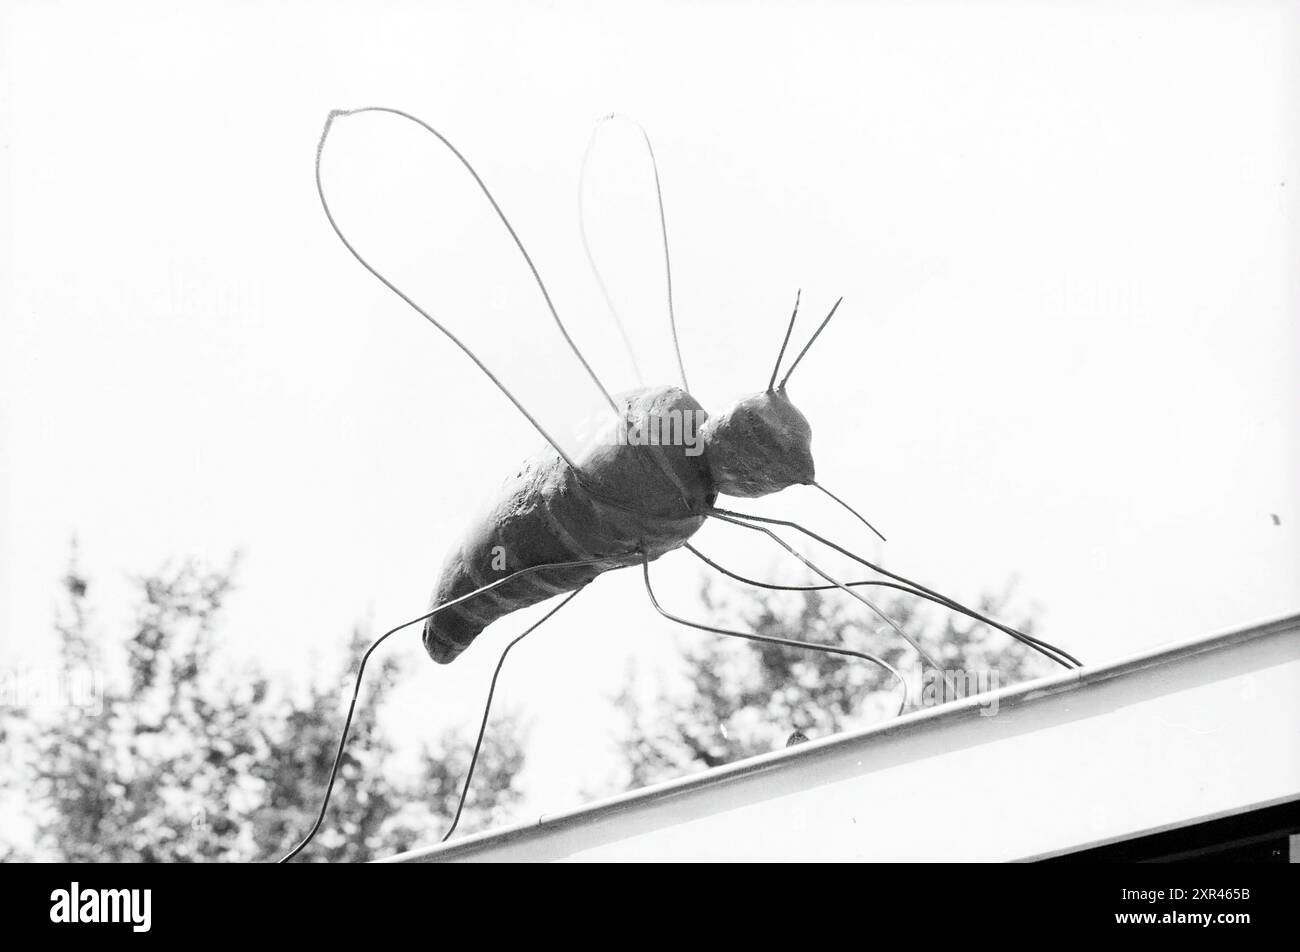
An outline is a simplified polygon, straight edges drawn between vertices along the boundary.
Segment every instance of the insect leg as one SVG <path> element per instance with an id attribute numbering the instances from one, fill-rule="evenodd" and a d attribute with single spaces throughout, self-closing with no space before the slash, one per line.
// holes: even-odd
<path id="1" fill-rule="evenodd" d="M 942 666 L 921 646 L 919 642 L 907 633 L 880 608 L 868 599 L 841 582 L 829 575 L 770 530 L 764 527 L 748 523 L 723 510 L 712 508 L 706 511 L 709 516 L 766 534 L 779 545 L 802 562 L 815 573 L 869 608 L 915 649 L 922 659 L 937 670 L 942 670 Z"/>
<path id="2" fill-rule="evenodd" d="M 484 739 L 497 682 L 507 656 L 512 648 L 547 621 L 581 592 L 583 588 L 579 588 L 566 597 L 540 619 L 507 644 L 500 656 L 491 680 L 484 707 L 482 720 L 452 823 L 440 841 L 445 842 L 452 836 L 460 820 L 470 787 L 481 748 Z"/>
<path id="3" fill-rule="evenodd" d="M 688 542 L 683 546 L 699 559 L 723 575 L 745 584 L 765 589 L 783 591 L 818 591 L 835 590 L 839 587 L 833 584 L 813 585 L 787 585 L 764 582 L 743 576 L 726 568 L 705 555 Z M 898 583 L 876 580 L 857 580 L 843 583 L 849 587 L 865 587 L 874 586 L 891 588 L 911 594 L 921 594 L 906 586 Z"/>
<path id="4" fill-rule="evenodd" d="M 649 573 L 649 560 L 643 556 L 643 572 L 646 590 L 652 605 L 659 614 L 673 622 L 702 631 L 754 641 L 856 658 L 873 663 L 887 670 L 898 682 L 902 689 L 898 714 L 902 713 L 908 701 L 908 689 L 906 681 L 896 669 L 882 659 L 870 653 L 834 646 L 726 629 L 688 620 L 667 611 L 659 604 L 651 585 Z"/>
<path id="5" fill-rule="evenodd" d="M 284 863 L 295 857 L 315 836 L 323 822 L 344 753 L 366 665 L 371 655 L 384 641 L 397 632 L 420 623 L 446 609 L 503 585 L 514 579 L 544 570 L 597 564 L 608 560 L 600 558 L 593 558 L 525 567 L 479 588 L 442 604 L 423 614 L 390 629 L 376 639 L 363 654 L 359 664 L 353 692 L 319 813 L 311 829 L 301 842 L 277 862 Z"/>
<path id="6" fill-rule="evenodd" d="M 1068 669 L 1076 666 L 1038 646 L 1041 644 L 1052 651 L 1060 651 L 1039 641 L 1031 636 L 986 619 L 980 614 L 948 600 L 907 584 L 881 580 L 856 580 L 843 583 L 849 587 L 868 587 L 873 586 L 894 589 L 928 601 L 1004 631 Z M 760 581 L 741 575 L 726 568 L 708 557 L 688 543 L 684 547 L 702 561 L 722 574 L 742 583 L 765 589 L 783 591 L 822 591 L 833 590 L 838 587 L 832 584 L 814 585 L 785 585 Z"/>
<path id="7" fill-rule="evenodd" d="M 880 574 L 914 588 L 918 593 L 932 601 L 997 629 L 1030 647 L 1066 668 L 1082 667 L 1082 662 L 1062 649 L 1042 640 L 996 621 L 912 580 L 883 568 L 811 530 L 793 521 L 758 516 L 714 508 L 710 515 L 754 529 L 762 529 L 756 523 L 785 526 L 796 530 Z M 786 545 L 778 538 L 779 544 Z M 743 523 L 737 520 L 750 520 Z"/>

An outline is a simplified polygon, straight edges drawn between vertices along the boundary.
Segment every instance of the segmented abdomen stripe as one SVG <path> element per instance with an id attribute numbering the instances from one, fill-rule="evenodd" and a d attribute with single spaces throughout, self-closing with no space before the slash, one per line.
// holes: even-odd
<path id="1" fill-rule="evenodd" d="M 513 604 L 515 600 L 502 594 L 502 589 L 509 587 L 504 585 L 499 588 L 483 592 L 474 598 L 460 604 L 467 607 L 477 601 L 483 600 L 500 610 L 497 614 L 491 614 L 483 624 L 487 624 L 518 606 Z M 464 571 L 471 584 L 467 587 L 467 591 L 471 591 L 489 584 L 473 564 L 464 564 Z M 477 620 L 482 617 L 475 613 L 473 617 Z"/>
<path id="2" fill-rule="evenodd" d="M 546 572 L 535 572 L 495 589 L 489 590 L 450 609 L 474 623 L 480 630 L 505 615 L 556 595 L 572 591 L 583 572 L 570 570 L 560 575 L 573 574 L 574 580 L 549 580 Z M 532 520 L 540 518 L 545 529 L 566 553 L 557 562 L 595 559 L 598 554 L 581 545 L 566 528 L 549 505 L 542 505 L 531 513 Z M 462 563 L 462 571 L 469 584 L 463 585 L 465 593 L 490 584 L 492 573 L 482 571 L 480 558 Z M 528 566 L 509 563 L 508 555 L 509 547 L 500 526 L 496 528 L 490 544 L 480 556 L 490 556 L 498 546 L 507 552 L 507 567 L 501 570 L 502 574 L 508 574 Z"/>
<path id="3" fill-rule="evenodd" d="M 470 620 L 479 626 L 480 630 L 501 616 L 496 614 L 485 615 L 470 607 L 477 599 L 470 599 L 454 606 L 446 611 L 450 613 L 454 612 Z"/>
<path id="4" fill-rule="evenodd" d="M 544 573 L 538 572 L 520 578 L 518 581 L 528 585 L 545 598 L 571 591 L 571 587 L 561 583 L 548 583 L 544 577 Z"/>

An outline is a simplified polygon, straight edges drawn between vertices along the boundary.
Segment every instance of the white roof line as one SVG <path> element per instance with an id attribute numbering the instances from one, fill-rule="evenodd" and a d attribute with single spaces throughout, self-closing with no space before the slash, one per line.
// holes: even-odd
<path id="1" fill-rule="evenodd" d="M 470 858 L 480 850 L 502 846 L 514 841 L 606 820 L 647 805 L 708 788 L 726 785 L 755 774 L 784 769 L 801 762 L 809 764 L 846 748 L 864 749 L 898 735 L 929 733 L 977 717 L 995 698 L 1000 708 L 1014 708 L 1135 674 L 1148 669 L 1288 633 L 1300 633 L 1300 613 L 1283 616 L 1148 650 L 1107 664 L 1068 671 L 898 717 L 859 730 L 837 734 L 623 794 L 563 812 L 541 815 L 534 821 L 465 836 L 444 844 L 414 850 L 385 859 L 380 862 L 434 861 Z"/>

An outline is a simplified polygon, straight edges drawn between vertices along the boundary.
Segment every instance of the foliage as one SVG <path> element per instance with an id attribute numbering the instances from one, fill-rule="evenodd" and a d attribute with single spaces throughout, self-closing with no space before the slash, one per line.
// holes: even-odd
<path id="1" fill-rule="evenodd" d="M 256 671 L 235 675 L 218 664 L 215 634 L 222 610 L 232 593 L 232 569 L 210 570 L 190 561 L 137 580 L 140 601 L 124 644 L 104 644 L 92 633 L 87 582 L 74 568 L 64 580 L 66 603 L 56 624 L 62 669 L 69 676 L 91 674 L 100 688 L 94 705 L 61 704 L 50 713 L 10 717 L 3 743 L 10 749 L 0 781 L 28 803 L 37 859 L 129 862 L 266 860 L 277 858 L 303 837 L 316 817 L 336 748 L 357 663 L 369 639 L 354 629 L 337 679 L 308 685 L 305 697 L 292 697 Z M 326 821 L 301 860 L 357 861 L 435 842 L 454 811 L 472 743 L 460 735 L 444 735 L 436 753 L 425 750 L 414 780 L 396 780 L 394 744 L 381 727 L 380 713 L 402 676 L 397 661 L 376 657 L 371 661 Z M 524 762 L 519 726 L 511 716 L 499 716 L 485 745 L 461 829 L 497 820 L 521 798 L 514 782 Z M 120 661 L 118 677 L 108 675 L 106 661 Z M 120 648 L 119 656 L 104 658 L 110 648 Z"/>
<path id="2" fill-rule="evenodd" d="M 683 689 L 660 682 L 653 692 L 653 704 L 633 671 L 615 700 L 621 722 L 617 741 L 625 760 L 625 787 L 634 788 L 784 747 L 792 739 L 823 737 L 895 716 L 901 695 L 898 681 L 881 667 L 854 658 L 692 632 L 682 644 Z M 933 702 L 942 690 L 923 692 L 915 652 L 890 629 L 868 616 L 863 606 L 835 592 L 741 590 L 745 593 L 725 598 L 718 587 L 707 581 L 700 592 L 713 625 L 770 636 L 839 645 L 877 655 L 909 678 L 909 711 Z M 900 594 L 889 598 L 871 597 L 905 632 L 922 643 L 948 671 L 985 672 L 986 684 L 1002 687 L 1050 672 L 1052 664 L 1016 641 L 982 623 Z M 1005 622 L 1010 592 L 983 597 L 974 609 Z M 1009 623 L 1030 634 L 1031 618 Z"/>

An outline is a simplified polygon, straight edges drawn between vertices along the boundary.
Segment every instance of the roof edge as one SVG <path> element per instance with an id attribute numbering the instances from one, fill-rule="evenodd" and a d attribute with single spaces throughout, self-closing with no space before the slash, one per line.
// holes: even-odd
<path id="1" fill-rule="evenodd" d="M 725 784 L 796 760 L 816 757 L 832 749 L 868 743 L 878 738 L 934 730 L 950 723 L 981 716 L 980 711 L 995 699 L 1000 707 L 1023 706 L 1086 686 L 1131 676 L 1154 667 L 1300 630 L 1300 611 L 1228 629 L 1198 638 L 1162 645 L 1103 665 L 1074 669 L 894 718 L 853 731 L 844 732 L 628 792 L 560 812 L 539 815 L 537 820 L 471 834 L 444 844 L 420 848 L 381 859 L 375 862 L 420 862 L 459 858 L 486 845 L 497 845 L 545 829 L 552 830 L 570 827 L 628 810 L 640 804 L 670 798 L 699 788 Z"/>

